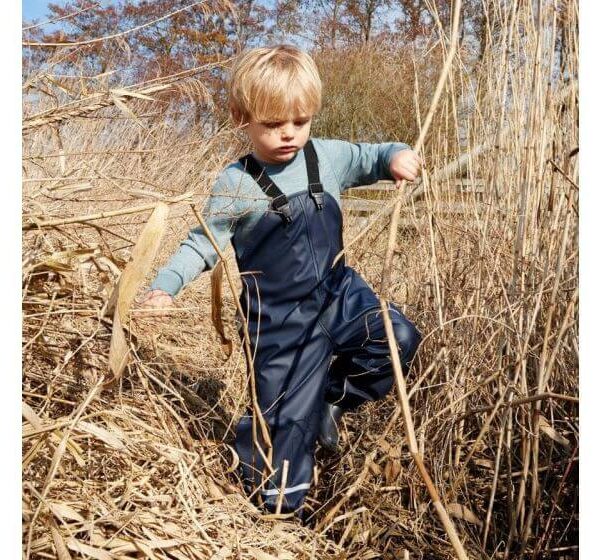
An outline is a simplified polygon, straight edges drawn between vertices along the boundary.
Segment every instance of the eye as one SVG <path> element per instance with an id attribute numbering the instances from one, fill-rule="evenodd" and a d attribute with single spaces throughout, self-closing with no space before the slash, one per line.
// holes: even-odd
<path id="1" fill-rule="evenodd" d="M 266 122 L 268 123 L 263 123 L 265 127 L 270 129 L 274 129 L 280 126 L 282 124 L 278 122 Z"/>
<path id="2" fill-rule="evenodd" d="M 309 121 L 308 119 L 304 119 L 304 120 L 295 121 L 294 124 L 299 127 L 306 125 Z"/>

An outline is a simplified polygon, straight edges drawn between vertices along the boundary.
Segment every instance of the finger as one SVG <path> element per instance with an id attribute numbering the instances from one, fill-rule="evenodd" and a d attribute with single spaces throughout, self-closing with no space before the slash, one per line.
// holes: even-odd
<path id="1" fill-rule="evenodd" d="M 421 158 L 419 158 L 416 154 L 411 158 L 410 158 L 409 162 L 417 168 L 421 166 Z"/>
<path id="2" fill-rule="evenodd" d="M 148 309 L 161 306 L 160 305 L 155 298 L 151 298 L 142 303 L 140 306 L 142 308 Z"/>
<path id="3" fill-rule="evenodd" d="M 153 292 L 149 294 L 149 299 L 154 300 L 158 299 L 166 297 L 165 296 L 165 294 L 161 292 Z"/>
<path id="4" fill-rule="evenodd" d="M 171 298 L 162 294 L 160 294 L 156 296 L 149 300 L 154 306 L 163 306 L 167 305 L 171 303 Z"/>
<path id="5" fill-rule="evenodd" d="M 415 176 L 418 171 L 418 167 L 415 165 L 409 164 L 407 164 L 403 166 L 403 170 L 405 174 L 409 174 L 413 176 Z"/>
<path id="6" fill-rule="evenodd" d="M 166 309 L 170 306 L 163 304 L 157 304 L 151 307 L 153 316 L 159 314 L 157 315 L 163 314 L 165 313 L 165 309 Z"/>
<path id="7" fill-rule="evenodd" d="M 159 308 L 153 308 L 144 310 L 142 314 L 140 314 L 142 319 L 150 323 L 156 325 L 157 323 L 156 319 L 164 315 L 163 311 Z"/>
<path id="8" fill-rule="evenodd" d="M 420 157 L 416 156 L 412 158 L 410 163 L 416 167 L 417 168 L 419 168 L 421 165 Z"/>
<path id="9" fill-rule="evenodd" d="M 414 181 L 416 177 L 416 171 L 412 171 L 409 169 L 405 168 L 403 171 L 403 174 L 406 180 L 410 181 Z"/>
<path id="10" fill-rule="evenodd" d="M 143 304 L 151 300 L 153 296 L 149 293 L 147 293 L 140 297 L 139 302 L 141 304 Z"/>

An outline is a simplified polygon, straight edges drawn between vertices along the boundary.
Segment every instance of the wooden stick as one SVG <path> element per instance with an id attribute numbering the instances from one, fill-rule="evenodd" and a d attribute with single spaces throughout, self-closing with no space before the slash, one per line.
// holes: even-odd
<path id="1" fill-rule="evenodd" d="M 284 459 L 283 463 L 281 483 L 280 490 L 276 506 L 276 514 L 280 514 L 281 512 L 282 505 L 286 487 L 289 465 L 289 461 Z"/>

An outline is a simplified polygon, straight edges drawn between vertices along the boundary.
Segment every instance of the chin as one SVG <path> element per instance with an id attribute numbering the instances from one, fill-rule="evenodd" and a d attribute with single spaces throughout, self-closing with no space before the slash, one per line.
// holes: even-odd
<path id="1" fill-rule="evenodd" d="M 290 151 L 292 152 L 277 154 L 273 155 L 273 159 L 276 159 L 280 161 L 287 161 L 291 159 L 296 155 L 297 151 Z"/>

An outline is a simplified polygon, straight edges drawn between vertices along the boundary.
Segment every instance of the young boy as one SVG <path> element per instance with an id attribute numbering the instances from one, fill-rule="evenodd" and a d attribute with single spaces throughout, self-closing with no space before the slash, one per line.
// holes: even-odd
<path id="1" fill-rule="evenodd" d="M 338 447 L 338 423 L 342 413 L 385 396 L 393 386 L 393 372 L 378 298 L 364 280 L 341 259 L 332 267 L 335 256 L 343 247 L 340 195 L 345 189 L 382 180 L 416 179 L 421 159 L 402 143 L 369 144 L 309 138 L 312 117 L 321 109 L 321 83 L 316 66 L 307 54 L 292 46 L 253 49 L 242 54 L 233 67 L 229 90 L 231 116 L 235 123 L 242 126 L 252 142 L 253 152 L 226 167 L 217 179 L 205 213 L 208 226 L 222 250 L 231 239 L 243 285 L 240 301 L 248 324 L 259 406 L 270 431 L 273 473 L 266 477 L 262 454 L 255 448 L 255 437 L 264 450 L 259 427 L 254 425 L 251 412 L 237 423 L 236 447 L 241 463 L 241 473 L 247 491 L 259 495 L 266 509 L 274 512 L 282 486 L 284 498 L 282 512 L 299 511 L 312 482 L 315 442 L 332 451 Z M 142 304 L 147 308 L 167 308 L 178 291 L 201 272 L 213 268 L 218 256 L 200 227 L 192 230 L 168 264 L 159 272 Z M 393 303 L 388 306 L 403 367 L 406 372 L 420 341 L 420 334 Z M 283 486 L 282 473 L 285 460 L 289 469 Z"/>

